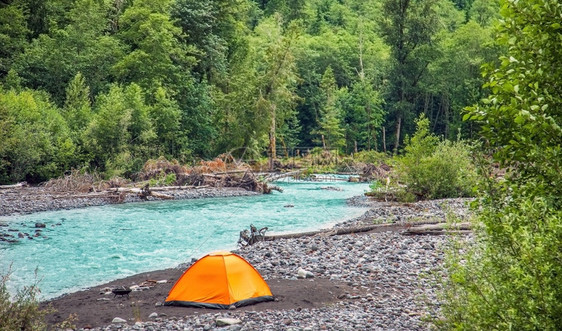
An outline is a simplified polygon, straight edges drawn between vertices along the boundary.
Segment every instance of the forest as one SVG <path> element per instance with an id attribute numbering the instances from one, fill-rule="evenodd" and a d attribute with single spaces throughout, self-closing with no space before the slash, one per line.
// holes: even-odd
<path id="1" fill-rule="evenodd" d="M 442 138 L 473 138 L 478 129 L 475 123 L 462 121 L 463 109 L 482 99 L 487 94 L 480 66 L 495 62 L 504 48 L 493 40 L 493 26 L 499 16 L 499 1 L 477 0 L 371 0 L 3 0 L 0 6 L 0 185 L 22 181 L 36 183 L 60 176 L 71 169 L 83 169 L 111 176 L 129 176 L 138 171 L 147 160 L 163 157 L 189 163 L 227 152 L 249 158 L 290 154 L 299 148 L 321 147 L 347 154 L 368 150 L 397 154 L 403 150 L 404 139 L 415 131 L 415 121 L 422 113 L 430 120 L 430 132 Z"/>

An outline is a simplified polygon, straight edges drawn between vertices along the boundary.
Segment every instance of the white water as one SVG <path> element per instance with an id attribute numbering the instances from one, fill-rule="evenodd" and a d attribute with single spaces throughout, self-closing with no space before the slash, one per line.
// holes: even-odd
<path id="1" fill-rule="evenodd" d="M 236 248 L 239 232 L 253 224 L 259 228 L 268 226 L 268 234 L 283 232 L 303 231 L 327 227 L 335 223 L 361 215 L 365 209 L 347 206 L 346 199 L 363 194 L 368 188 L 368 184 L 356 184 L 341 182 L 320 183 L 302 182 L 275 183 L 284 189 L 283 193 L 245 197 L 203 199 L 109 205 L 79 209 L 37 213 L 23 216 L 0 218 L 0 222 L 7 224 L 7 228 L 34 235 L 35 222 L 46 223 L 41 236 L 32 240 L 22 239 L 15 245 L 0 241 L 0 274 L 4 275 L 11 268 L 12 273 L 7 287 L 12 293 L 17 289 L 34 283 L 36 269 L 42 300 L 141 272 L 168 268 L 201 256 L 211 251 Z M 344 191 L 324 190 L 325 186 L 339 187 Z"/>

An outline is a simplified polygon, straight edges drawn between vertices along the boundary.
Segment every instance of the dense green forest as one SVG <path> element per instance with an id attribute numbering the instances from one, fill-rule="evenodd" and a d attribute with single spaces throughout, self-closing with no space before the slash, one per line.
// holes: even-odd
<path id="1" fill-rule="evenodd" d="M 462 109 L 480 100 L 484 95 L 481 65 L 496 61 L 502 49 L 494 42 L 492 27 L 499 14 L 498 1 L 478 0 L 269 0 L 4 0 L 0 5 L 0 184 L 20 181 L 39 182 L 62 174 L 72 168 L 103 172 L 108 176 L 133 174 L 148 159 L 162 156 L 187 163 L 229 151 L 250 157 L 286 153 L 299 146 L 333 148 L 347 154 L 360 150 L 400 152 L 405 138 L 415 130 L 415 119 L 423 112 L 429 120 L 432 133 L 445 138 L 470 137 L 476 132 L 474 124 L 462 122 Z"/>

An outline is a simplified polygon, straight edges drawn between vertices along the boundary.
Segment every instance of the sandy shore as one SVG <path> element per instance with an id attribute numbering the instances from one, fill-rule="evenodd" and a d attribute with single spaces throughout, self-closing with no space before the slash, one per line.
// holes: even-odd
<path id="1" fill-rule="evenodd" d="M 435 313 L 439 305 L 435 293 L 435 286 L 427 275 L 440 271 L 443 256 L 442 249 L 448 242 L 448 236 L 405 236 L 400 233 L 411 223 L 445 218 L 446 213 L 453 212 L 461 217 L 467 215 L 466 200 L 458 199 L 402 204 L 374 202 L 361 198 L 354 202 L 368 205 L 371 209 L 361 217 L 339 224 L 335 227 L 346 227 L 377 223 L 395 223 L 392 227 L 360 234 L 334 236 L 326 235 L 262 242 L 236 251 L 257 268 L 270 286 L 276 301 L 230 310 L 215 310 L 161 306 L 170 288 L 189 264 L 181 265 L 177 268 L 144 273 L 59 297 L 44 303 L 52 305 L 58 312 L 48 316 L 48 322 L 53 325 L 62 321 L 72 314 L 77 317 L 74 323 L 77 328 L 108 330 L 299 330 L 409 330 L 428 329 L 422 318 Z M 106 294 L 111 287 L 139 285 L 145 290 L 131 292 L 129 298 Z M 310 279 L 297 279 L 299 268 L 308 271 L 315 277 Z M 236 320 L 237 324 L 221 327 L 220 319 L 226 317 Z M 118 318 L 125 322 L 111 323 Z"/>

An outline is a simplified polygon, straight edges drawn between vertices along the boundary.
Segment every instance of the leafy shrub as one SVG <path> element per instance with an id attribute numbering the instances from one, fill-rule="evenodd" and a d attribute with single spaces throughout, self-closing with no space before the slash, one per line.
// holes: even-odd
<path id="1" fill-rule="evenodd" d="M 380 190 L 383 186 L 380 181 L 376 180 L 375 180 L 370 183 L 369 187 L 371 191 L 375 191 Z"/>
<path id="2" fill-rule="evenodd" d="M 417 130 L 413 137 L 407 140 L 404 156 L 398 159 L 398 168 L 400 179 L 406 186 L 406 191 L 421 199 L 433 199 L 472 196 L 477 177 L 475 168 L 470 157 L 470 148 L 467 143 L 459 140 L 455 142 L 445 141 L 440 142 L 438 138 L 429 132 L 429 120 L 422 115 L 417 122 Z"/>
<path id="3" fill-rule="evenodd" d="M 521 1 L 503 1 L 497 39 L 507 52 L 496 66 L 489 65 L 487 69 L 489 96 L 478 105 L 469 108 L 465 118 L 477 122 L 488 153 L 506 174 L 500 181 L 488 176 L 483 177 L 482 196 L 476 210 L 476 224 L 480 226 L 473 248 L 464 254 L 451 256 L 447 261 L 449 277 L 444 290 L 440 320 L 435 324 L 442 329 L 473 330 L 562 330 L 562 198 L 562 128 L 560 84 L 562 77 L 560 42 L 560 17 L 562 8 L 559 0 Z"/>
<path id="4" fill-rule="evenodd" d="M 68 169 L 77 164 L 76 146 L 70 138 L 69 130 L 65 120 L 58 111 L 55 105 L 51 103 L 46 95 L 40 92 L 26 91 L 18 92 L 14 90 L 6 92 L 0 91 L 0 184 L 9 183 L 25 180 L 31 183 L 37 183 L 62 174 L 64 170 Z"/>
<path id="5" fill-rule="evenodd" d="M 166 186 L 170 186 L 174 184 L 175 184 L 176 180 L 176 174 L 174 173 L 170 173 L 165 176 L 164 181 L 163 181 Z"/>
<path id="6" fill-rule="evenodd" d="M 467 250 L 465 245 L 457 245 L 457 249 L 448 255 L 446 262 L 447 277 L 443 287 L 441 313 L 443 317 L 432 322 L 440 329 L 509 330 L 562 330 L 562 251 L 559 243 L 562 238 L 562 211 L 545 198 L 518 193 L 507 195 L 496 193 L 495 198 L 483 204 L 475 223 L 483 226 L 476 234 L 476 244 Z"/>
<path id="7" fill-rule="evenodd" d="M 105 168 L 105 176 L 108 180 L 113 177 L 129 177 L 133 174 L 139 171 L 142 166 L 142 160 L 133 156 L 130 152 L 125 151 L 112 156 L 106 161 Z"/>
<path id="8" fill-rule="evenodd" d="M 389 157 L 384 153 L 379 152 L 375 151 L 360 151 L 362 152 L 355 153 L 353 156 L 354 161 L 359 162 L 377 164 L 379 164 L 387 161 Z"/>
<path id="9" fill-rule="evenodd" d="M 12 299 L 7 289 L 7 283 L 10 273 L 0 276 L 0 329 L 8 331 L 33 330 L 47 329 L 43 318 L 52 311 L 49 309 L 41 309 L 38 302 L 37 297 L 39 290 L 36 285 L 27 286 L 17 292 Z"/>

